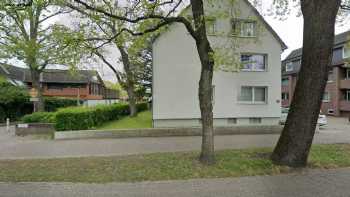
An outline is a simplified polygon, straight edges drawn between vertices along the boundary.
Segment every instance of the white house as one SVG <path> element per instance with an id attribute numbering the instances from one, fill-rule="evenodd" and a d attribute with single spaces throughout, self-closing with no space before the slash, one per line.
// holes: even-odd
<path id="1" fill-rule="evenodd" d="M 215 71 L 213 80 L 214 126 L 257 125 L 278 125 L 281 113 L 281 54 L 287 47 L 254 7 L 246 0 L 236 0 L 233 5 L 230 0 L 217 0 L 213 6 L 205 4 L 205 12 L 210 16 L 206 26 L 212 48 L 225 52 L 223 56 L 235 60 L 229 65 L 222 65 Z M 173 24 L 153 42 L 153 127 L 193 127 L 200 126 L 200 112 L 198 96 L 198 85 L 201 67 L 195 43 L 193 39 L 182 24 Z M 190 16 L 191 9 L 187 8 L 184 13 Z M 241 65 L 234 71 L 233 65 Z M 225 70 L 221 68 L 233 68 Z"/>

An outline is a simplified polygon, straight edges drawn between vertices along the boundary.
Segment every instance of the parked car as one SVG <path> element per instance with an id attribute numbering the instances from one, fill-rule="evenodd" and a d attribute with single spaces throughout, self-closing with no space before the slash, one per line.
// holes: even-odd
<path id="1" fill-rule="evenodd" d="M 281 112 L 280 124 L 284 125 L 287 119 L 288 114 L 289 112 L 289 108 L 282 108 Z M 328 124 L 326 115 L 322 114 L 321 110 L 317 122 L 319 126 L 326 126 Z"/>

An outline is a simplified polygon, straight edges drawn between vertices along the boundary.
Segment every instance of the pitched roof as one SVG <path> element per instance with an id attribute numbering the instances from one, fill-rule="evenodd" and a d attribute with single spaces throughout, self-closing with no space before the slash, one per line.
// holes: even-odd
<path id="1" fill-rule="evenodd" d="M 283 51 L 284 50 L 288 48 L 288 47 L 276 32 L 268 23 L 255 7 L 247 0 L 242 0 L 244 1 L 248 4 L 249 8 L 250 6 L 254 12 L 257 16 L 263 23 L 270 32 L 277 40 L 281 45 Z M 179 15 L 182 15 L 185 11 L 191 7 L 191 5 L 189 5 L 183 9 L 180 13 Z M 163 32 L 162 32 L 155 37 L 152 42 L 154 42 L 161 36 Z"/>
<path id="2" fill-rule="evenodd" d="M 345 43 L 350 40 L 350 31 L 347 31 L 340 34 L 336 35 L 335 34 L 334 41 L 334 46 L 336 47 L 344 43 Z M 302 48 L 300 48 L 295 50 L 294 50 L 286 57 L 284 61 L 287 60 L 297 58 L 301 56 L 302 54 Z"/>
<path id="3" fill-rule="evenodd" d="M 91 70 L 79 70 L 73 73 L 72 74 L 69 70 L 49 69 L 45 69 L 40 80 L 41 82 L 48 83 L 87 83 L 91 82 L 98 83 L 103 83 L 97 71 Z M 6 76 L 11 79 L 26 82 L 32 82 L 30 70 L 29 69 L 12 66 L 8 66 L 0 65 L 1 69 L 0 70 L 0 74 L 2 74 Z"/>

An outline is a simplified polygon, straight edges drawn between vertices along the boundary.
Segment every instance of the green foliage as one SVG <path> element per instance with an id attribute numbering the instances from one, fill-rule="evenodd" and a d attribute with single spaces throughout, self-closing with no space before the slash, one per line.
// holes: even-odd
<path id="1" fill-rule="evenodd" d="M 48 112 L 35 112 L 37 113 L 28 114 L 30 115 L 25 115 L 21 120 L 25 123 L 55 123 L 56 113 Z"/>
<path id="2" fill-rule="evenodd" d="M 16 120 L 20 117 L 29 112 L 30 114 L 32 106 L 28 103 L 29 99 L 29 96 L 26 90 L 22 87 L 15 86 L 7 82 L 0 82 L 0 122 L 4 122 L 6 118 L 10 118 L 12 120 Z"/>
<path id="3" fill-rule="evenodd" d="M 121 117 L 126 116 L 130 114 L 129 106 L 126 104 L 116 104 L 112 105 L 101 105 L 94 107 L 71 107 L 58 110 L 56 117 L 56 123 L 55 128 L 60 131 L 71 130 L 82 130 L 91 129 L 101 125 L 106 122 L 119 119 Z M 147 109 L 147 103 L 141 103 L 136 105 L 139 112 Z"/>
<path id="4" fill-rule="evenodd" d="M 75 99 L 60 98 L 50 97 L 46 97 L 48 98 L 44 98 L 45 106 L 45 110 L 49 112 L 51 112 L 55 111 L 60 108 L 70 107 L 73 106 L 77 106 L 77 100 Z M 79 103 L 82 104 L 82 102 Z"/>

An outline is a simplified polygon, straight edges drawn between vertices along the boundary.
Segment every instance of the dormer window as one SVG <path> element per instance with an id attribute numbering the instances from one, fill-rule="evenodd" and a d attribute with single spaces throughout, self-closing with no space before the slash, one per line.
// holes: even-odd
<path id="1" fill-rule="evenodd" d="M 256 21 L 252 20 L 239 19 L 235 19 L 233 20 L 232 21 L 232 34 L 236 36 L 245 37 L 256 37 Z"/>
<path id="2" fill-rule="evenodd" d="M 294 71 L 293 70 L 293 62 L 288 62 L 287 64 L 286 62 L 286 67 L 285 68 L 286 72 Z"/>

